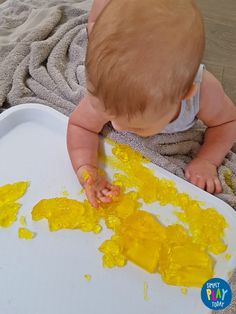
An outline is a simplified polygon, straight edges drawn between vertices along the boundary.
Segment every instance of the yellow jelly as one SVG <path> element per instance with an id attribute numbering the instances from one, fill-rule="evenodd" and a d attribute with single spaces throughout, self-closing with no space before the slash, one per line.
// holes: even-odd
<path id="1" fill-rule="evenodd" d="M 144 294 L 144 300 L 147 301 L 148 299 L 148 286 L 147 282 L 144 282 L 144 292 L 143 290 Z"/>
<path id="2" fill-rule="evenodd" d="M 213 260 L 209 253 L 219 254 L 225 251 L 228 246 L 223 242 L 224 230 L 227 226 L 225 218 L 212 208 L 203 209 L 198 201 L 194 200 L 187 194 L 178 192 L 173 181 L 155 177 L 153 171 L 144 166 L 147 160 L 127 146 L 116 144 L 113 149 L 113 156 L 102 159 L 120 172 L 115 174 L 113 183 L 121 186 L 121 195 L 112 198 L 112 203 L 105 204 L 101 203 L 98 209 L 93 208 L 87 201 L 80 202 L 66 198 L 59 198 L 43 200 L 34 206 L 32 213 L 33 220 L 47 219 L 51 232 L 62 228 L 77 229 L 98 233 L 101 229 L 99 222 L 103 218 L 107 227 L 113 231 L 112 237 L 102 243 L 99 249 L 103 254 L 103 267 L 123 267 L 127 261 L 131 261 L 148 272 L 153 273 L 158 272 L 167 284 L 189 287 L 201 287 L 204 282 L 213 276 Z M 184 225 L 174 224 L 164 227 L 155 216 L 141 209 L 141 199 L 146 203 L 152 203 L 158 201 L 155 206 L 170 204 L 176 208 L 175 214 Z"/>
<path id="3" fill-rule="evenodd" d="M 146 227 L 147 236 L 146 240 L 139 237 L 141 225 L 137 226 L 136 230 L 132 231 L 135 224 L 134 221 L 138 219 L 137 214 L 137 210 L 132 213 L 133 221 L 128 223 L 125 219 L 117 221 L 117 216 L 113 217 L 114 224 L 118 227 L 115 231 L 119 236 L 119 242 L 124 244 L 122 250 L 119 250 L 119 255 L 123 253 L 125 257 L 150 272 L 158 270 L 161 274 L 163 279 L 166 283 L 179 285 L 192 286 L 199 286 L 213 275 L 213 262 L 208 253 L 209 252 L 216 254 L 224 252 L 227 247 L 223 240 L 224 230 L 227 226 L 225 219 L 213 208 L 203 209 L 198 201 L 192 200 L 190 196 L 184 193 L 179 193 L 175 186 L 174 182 L 169 180 L 156 178 L 151 170 L 147 168 L 142 164 L 143 160 L 140 154 L 135 152 L 126 145 L 116 144 L 113 150 L 113 157 L 107 157 L 106 160 L 112 167 L 122 172 L 114 175 L 114 183 L 122 187 L 124 192 L 126 187 L 135 189 L 137 198 L 142 198 L 146 204 L 158 200 L 161 205 L 171 204 L 181 210 L 175 213 L 179 219 L 185 223 L 186 229 L 179 225 L 173 225 L 163 229 L 159 234 L 166 235 L 166 241 L 156 240 L 154 234 L 156 234 L 151 232 L 152 228 Z M 183 276 L 183 270 L 182 265 L 187 271 L 185 276 Z M 170 253 L 165 255 L 165 248 Z M 126 231 L 121 234 L 122 227 Z M 195 258 L 188 258 L 189 254 Z M 144 228 L 145 222 L 142 227 L 142 232 Z M 113 261 L 114 259 L 114 249 L 113 251 Z M 176 267 L 172 268 L 177 262 Z"/>
<path id="4" fill-rule="evenodd" d="M 34 233 L 29 230 L 25 228 L 19 228 L 18 230 L 18 234 L 19 238 L 29 240 L 29 239 L 33 239 L 35 237 L 35 233 Z"/>
<path id="5" fill-rule="evenodd" d="M 67 190 L 63 190 L 60 194 L 61 196 L 66 198 L 69 197 L 69 192 Z"/>
<path id="6" fill-rule="evenodd" d="M 50 231 L 55 231 L 61 229 L 79 229 L 85 232 L 93 231 L 93 232 L 97 233 L 101 231 L 101 227 L 98 222 L 99 218 L 97 211 L 86 201 L 83 203 L 73 200 L 65 198 L 56 198 L 52 199 L 48 199 L 42 200 L 37 204 L 34 207 L 32 211 L 32 220 L 40 220 L 44 218 L 48 219 L 48 222 Z"/>
<path id="7" fill-rule="evenodd" d="M 8 227 L 14 223 L 16 221 L 19 208 L 20 208 L 20 204 L 16 203 L 5 203 L 7 204 L 2 204 L 0 207 L 0 226 L 3 227 Z"/>
<path id="8" fill-rule="evenodd" d="M 225 251 L 227 247 L 225 243 L 223 242 L 224 230 L 227 226 L 225 218 L 212 208 L 203 209 L 198 201 L 194 200 L 186 193 L 179 193 L 175 185 L 175 183 L 170 180 L 157 178 L 150 169 L 144 166 L 142 156 L 127 146 L 122 144 L 116 144 L 112 151 L 114 156 L 112 157 L 107 157 L 107 162 L 114 168 L 123 172 L 121 173 L 115 174 L 115 184 L 123 185 L 126 187 L 135 189 L 139 197 L 143 199 L 145 203 L 151 203 L 155 201 L 159 201 L 160 205 L 170 204 L 181 210 L 175 213 L 178 218 L 185 224 L 193 238 L 193 242 L 208 250 L 210 253 L 219 254 Z"/>
<path id="9" fill-rule="evenodd" d="M 162 277 L 163 281 L 168 284 L 175 285 L 190 287 L 200 287 L 209 279 L 213 277 L 213 262 L 210 256 L 205 252 L 200 249 L 199 246 L 191 244 L 191 245 L 186 244 L 184 245 L 173 245 L 169 247 L 167 246 L 162 248 L 159 266 L 159 271 Z"/>
<path id="10" fill-rule="evenodd" d="M 26 226 L 26 220 L 24 216 L 21 216 L 19 220 L 21 225 L 24 226 Z"/>
<path id="11" fill-rule="evenodd" d="M 86 281 L 90 282 L 88 281 L 91 281 L 91 275 L 87 274 L 85 274 L 84 277 L 86 280 Z"/>
<path id="12" fill-rule="evenodd" d="M 231 254 L 227 253 L 226 255 L 225 253 L 225 259 L 229 261 L 231 258 L 232 257 Z"/>
<path id="13" fill-rule="evenodd" d="M 181 287 L 181 292 L 183 295 L 187 295 L 188 289 L 184 287 L 182 289 Z"/>
<path id="14" fill-rule="evenodd" d="M 149 272 L 153 272 L 157 271 L 157 267 L 159 260 L 160 251 L 162 244 L 166 239 L 165 228 L 158 223 L 154 216 L 147 212 L 138 210 L 133 214 L 123 221 L 117 233 L 123 240 L 124 244 L 124 249 L 123 251 L 126 258 Z"/>
<path id="15" fill-rule="evenodd" d="M 118 237 L 114 236 L 109 240 L 105 240 L 99 248 L 99 250 L 104 254 L 103 257 L 103 266 L 106 267 L 111 268 L 115 266 L 122 267 L 126 264 L 126 259 L 123 253 L 123 240 Z"/>
<path id="16" fill-rule="evenodd" d="M 29 185 L 29 183 L 27 182 L 18 182 L 16 183 L 11 184 L 7 184 L 5 185 L 0 187 L 0 206 L 4 204 L 14 202 L 20 198 L 24 195 Z"/>
<path id="17" fill-rule="evenodd" d="M 8 184 L 0 187 L 0 226 L 3 227 L 8 227 L 14 223 L 17 218 L 18 211 L 21 206 L 20 204 L 15 201 L 17 200 L 23 196 L 27 189 L 29 184 L 28 182 L 16 182 L 18 183 Z"/>
<path id="18" fill-rule="evenodd" d="M 107 227 L 114 230 L 115 231 L 122 221 L 123 220 L 132 214 L 138 209 L 141 207 L 141 203 L 138 201 L 138 197 L 136 192 L 129 192 L 125 194 L 121 193 L 121 195 L 115 198 L 113 198 L 113 202 L 112 203 L 102 204 L 102 206 L 98 210 L 100 217 L 104 218 Z"/>

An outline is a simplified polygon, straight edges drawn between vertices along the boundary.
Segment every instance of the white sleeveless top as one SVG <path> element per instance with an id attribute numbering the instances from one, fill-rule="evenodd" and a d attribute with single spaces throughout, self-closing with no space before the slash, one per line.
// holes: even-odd
<path id="1" fill-rule="evenodd" d="M 205 67 L 203 64 L 201 64 L 198 71 L 196 76 L 194 82 L 197 86 L 197 91 L 195 95 L 186 101 L 187 100 L 183 100 L 181 103 L 181 109 L 179 115 L 176 120 L 173 121 L 166 126 L 160 133 L 174 133 L 184 131 L 192 127 L 195 123 L 197 119 L 196 116 L 197 115 L 199 111 L 200 95 L 200 86 L 202 79 L 203 74 Z"/>

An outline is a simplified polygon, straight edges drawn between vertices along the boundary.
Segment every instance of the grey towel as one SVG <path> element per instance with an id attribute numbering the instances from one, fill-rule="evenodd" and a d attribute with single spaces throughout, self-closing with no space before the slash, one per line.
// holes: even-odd
<path id="1" fill-rule="evenodd" d="M 5 108 L 23 103 L 35 102 L 47 105 L 67 115 L 71 113 L 83 96 L 85 91 L 84 59 L 85 55 L 87 40 L 86 26 L 87 20 L 87 12 L 81 9 L 84 3 L 78 0 L 41 0 L 8 0 L 0 4 L 0 108 Z M 187 131 L 174 134 L 164 134 L 150 137 L 145 139 L 126 132 L 116 132 L 108 125 L 104 127 L 103 134 L 119 142 L 128 144 L 148 158 L 154 163 L 183 178 L 185 165 L 193 158 L 202 142 L 205 127 L 199 122 L 195 127 Z M 229 203 L 236 210 L 236 145 L 228 154 L 219 170 L 219 174 L 224 192 L 216 196 Z M 236 313 L 235 299 L 232 306 L 226 309 L 224 313 Z M 233 274 L 233 282 L 236 282 L 236 274 Z M 232 285 L 235 296 L 236 286 Z"/>

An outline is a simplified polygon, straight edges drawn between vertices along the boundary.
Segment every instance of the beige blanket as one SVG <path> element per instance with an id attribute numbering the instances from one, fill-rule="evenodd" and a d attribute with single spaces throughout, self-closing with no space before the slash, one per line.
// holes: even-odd
<path id="1" fill-rule="evenodd" d="M 8 0 L 4 1 L 0 0 L 0 110 L 22 103 L 35 102 L 45 104 L 65 114 L 69 115 L 83 96 L 85 89 L 84 62 L 87 40 L 86 28 L 87 18 L 87 12 L 81 9 L 89 7 L 90 1 L 69 0 Z M 199 123 L 193 129 L 175 134 L 166 134 L 154 136 L 144 139 L 129 133 L 117 133 L 109 125 L 104 128 L 103 134 L 119 142 L 128 144 L 158 165 L 179 176 L 184 178 L 184 168 L 187 162 L 193 158 L 203 140 L 204 127 Z M 223 188 L 223 192 L 217 196 L 236 209 L 236 145 L 228 154 L 219 170 L 219 174 Z M 225 311 L 225 313 L 236 313 L 235 299 L 232 306 Z M 236 293 L 236 288 L 233 284 L 233 289 Z M 236 282 L 236 274 L 233 281 Z"/>

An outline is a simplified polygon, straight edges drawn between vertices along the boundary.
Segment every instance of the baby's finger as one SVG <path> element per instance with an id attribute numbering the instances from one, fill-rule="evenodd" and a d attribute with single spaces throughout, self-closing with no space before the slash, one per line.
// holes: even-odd
<path id="1" fill-rule="evenodd" d="M 101 190 L 101 193 L 105 196 L 109 196 L 110 193 L 111 195 L 111 193 L 110 189 L 106 188 L 105 188 Z"/>
<path id="2" fill-rule="evenodd" d="M 85 188 L 85 192 L 88 200 L 93 207 L 97 208 L 98 206 L 98 204 L 95 192 L 91 187 L 92 186 L 87 186 L 86 184 Z"/>
<path id="3" fill-rule="evenodd" d="M 215 190 L 215 184 L 214 179 L 210 178 L 211 179 L 207 179 L 206 186 L 206 188 L 207 192 L 213 194 Z"/>
<path id="4" fill-rule="evenodd" d="M 112 191 L 112 195 L 118 195 L 120 192 L 120 187 L 115 185 L 109 184 L 108 182 L 107 186 L 110 190 L 111 193 Z"/>
<path id="5" fill-rule="evenodd" d="M 199 178 L 195 175 L 196 176 L 190 176 L 189 181 L 191 183 L 194 185 L 197 185 L 197 182 Z"/>
<path id="6" fill-rule="evenodd" d="M 93 183 L 93 178 L 91 176 L 87 179 L 86 183 L 90 185 L 94 184 Z"/>
<path id="7" fill-rule="evenodd" d="M 98 192 L 97 193 L 97 197 L 101 202 L 106 203 L 110 203 L 112 201 L 111 197 L 107 196 L 104 196 L 100 191 Z"/>
<path id="8" fill-rule="evenodd" d="M 188 181 L 189 180 L 191 176 L 190 177 L 190 172 L 187 170 L 185 170 L 185 177 Z"/>
<path id="9" fill-rule="evenodd" d="M 112 200 L 111 196 L 107 195 L 104 195 L 103 192 L 104 188 L 103 190 L 98 190 L 96 191 L 96 195 L 99 200 L 104 203 L 110 203 Z"/>
<path id="10" fill-rule="evenodd" d="M 220 182 L 218 178 L 216 178 L 214 179 L 215 187 L 215 193 L 218 194 L 222 192 L 222 187 Z"/>
<path id="11" fill-rule="evenodd" d="M 204 179 L 201 177 L 199 177 L 198 179 L 197 177 L 197 181 L 196 185 L 200 188 L 204 190 L 205 188 L 206 183 L 205 179 Z"/>

